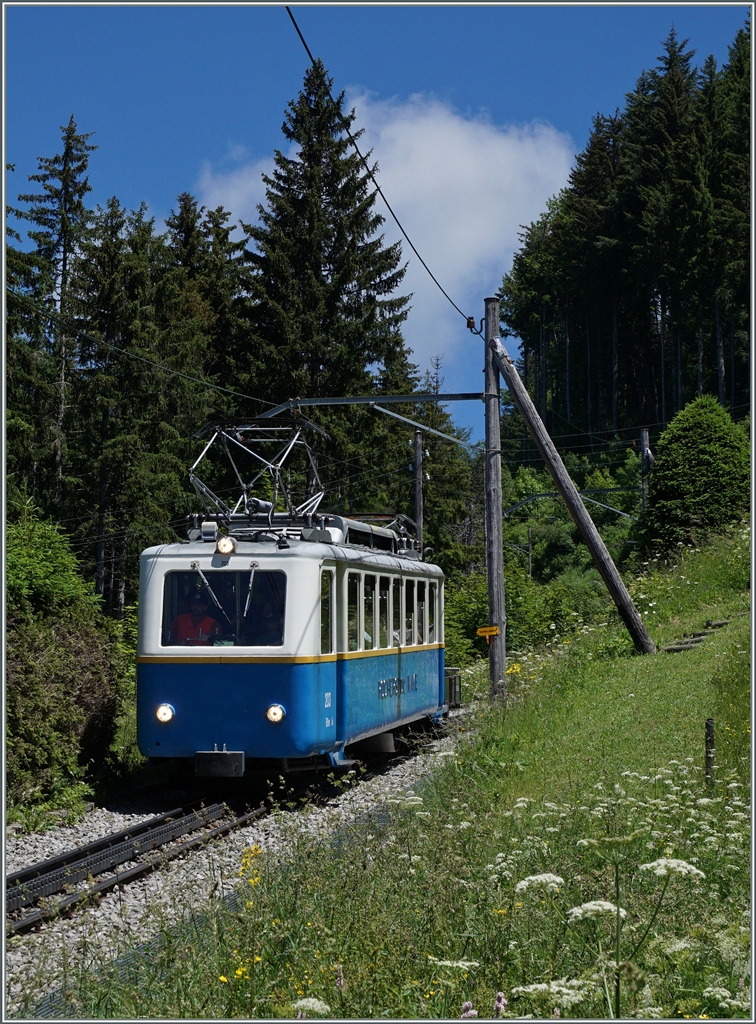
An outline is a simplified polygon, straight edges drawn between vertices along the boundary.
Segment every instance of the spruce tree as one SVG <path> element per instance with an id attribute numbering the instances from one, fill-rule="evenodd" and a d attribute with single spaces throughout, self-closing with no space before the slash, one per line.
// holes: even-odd
<path id="1" fill-rule="evenodd" d="M 45 342 L 45 323 L 34 311 L 32 300 L 40 292 L 40 281 L 44 270 L 35 253 L 21 249 L 22 235 L 6 220 L 6 342 L 5 351 L 6 395 L 6 482 L 9 500 L 9 515 L 29 497 L 39 504 L 50 489 L 49 470 L 47 454 L 51 446 L 55 371 L 51 355 Z M 6 164 L 6 172 L 15 171 L 15 165 Z M 6 207 L 7 217 L 18 212 Z"/>
<path id="2" fill-rule="evenodd" d="M 375 194 L 369 177 L 343 130 L 354 125 L 355 113 L 343 113 L 343 93 L 333 102 L 329 94 L 331 83 L 321 62 L 307 71 L 302 93 L 289 104 L 282 129 L 287 141 L 298 149 L 293 157 L 276 151 L 273 176 L 264 175 L 267 205 L 259 207 L 260 224 L 244 226 L 256 248 L 247 254 L 254 273 L 252 284 L 257 306 L 256 325 L 281 372 L 275 374 L 281 399 L 296 393 L 313 397 L 347 393 L 347 388 L 365 393 L 372 387 L 371 363 L 383 364 L 402 343 L 399 328 L 407 314 L 408 298 L 394 295 L 404 276 L 399 242 L 387 247 L 376 233 L 385 219 L 374 210 Z"/>
<path id="3" fill-rule="evenodd" d="M 91 189 L 86 175 L 90 153 L 97 147 L 87 142 L 93 133 L 80 134 L 73 113 L 67 126 L 61 126 L 63 147 L 61 152 L 53 157 L 38 157 L 38 172 L 29 176 L 29 180 L 42 186 L 41 192 L 20 195 L 18 200 L 30 206 L 12 211 L 19 217 L 30 222 L 34 227 L 27 232 L 35 246 L 35 256 L 42 271 L 38 278 L 35 299 L 63 316 L 68 314 L 69 284 L 73 263 L 80 248 L 90 215 L 84 203 L 85 196 Z M 63 479 L 66 450 L 66 418 L 68 407 L 68 393 L 76 355 L 76 341 L 65 328 L 57 325 L 49 329 L 49 344 L 57 367 L 56 398 L 53 423 L 54 503 L 60 509 L 63 496 Z"/>
<path id="4" fill-rule="evenodd" d="M 370 177 L 344 132 L 354 124 L 356 114 L 343 112 L 343 93 L 333 101 L 329 94 L 331 82 L 321 62 L 307 70 L 301 94 L 288 105 L 282 130 L 294 154 L 276 153 L 273 175 L 264 175 L 266 202 L 258 207 L 259 224 L 243 226 L 251 244 L 246 256 L 251 270 L 254 342 L 246 354 L 246 374 L 239 378 L 243 390 L 277 402 L 296 395 L 311 397 L 367 394 L 381 389 L 381 378 L 388 373 L 397 391 L 412 391 L 412 373 L 400 329 L 408 310 L 408 297 L 395 295 L 405 274 L 399 242 L 387 247 L 379 230 L 385 219 L 374 209 L 376 194 Z M 359 407 L 345 411 L 318 411 L 315 417 L 327 425 L 332 444 L 316 439 L 320 456 L 335 459 L 327 472 L 333 484 L 336 504 L 343 508 L 362 504 L 362 490 L 369 490 L 359 438 L 375 432 L 375 414 Z M 403 385 L 395 377 L 403 361 L 407 368 Z M 239 371 L 243 369 L 241 353 L 235 357 Z"/>

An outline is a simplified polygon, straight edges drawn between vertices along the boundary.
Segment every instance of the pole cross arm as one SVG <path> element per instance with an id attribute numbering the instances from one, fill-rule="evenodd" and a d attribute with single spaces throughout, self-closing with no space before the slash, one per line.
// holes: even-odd
<path id="1" fill-rule="evenodd" d="M 371 404 L 376 402 L 387 403 L 436 402 L 483 400 L 484 396 L 480 393 L 452 393 L 448 394 L 430 393 L 412 393 L 405 395 L 375 395 L 348 397 L 310 398 L 293 398 L 261 414 L 258 419 L 270 418 L 287 411 L 294 413 L 305 407 L 332 405 L 348 405 Z"/>
<path id="2" fill-rule="evenodd" d="M 538 449 L 546 464 L 552 477 L 587 545 L 601 575 L 638 651 L 642 653 L 655 653 L 656 649 L 607 549 L 560 457 L 517 371 L 514 363 L 499 339 L 493 337 L 490 342 L 494 359 L 502 374 L 515 405 L 525 421 Z"/>
<path id="3" fill-rule="evenodd" d="M 376 410 L 413 426 L 423 432 L 431 433 L 444 439 L 455 443 L 469 450 L 473 450 L 474 446 L 456 437 L 441 432 L 426 425 L 407 418 L 387 409 L 382 408 L 380 405 L 370 402 L 370 406 Z"/>

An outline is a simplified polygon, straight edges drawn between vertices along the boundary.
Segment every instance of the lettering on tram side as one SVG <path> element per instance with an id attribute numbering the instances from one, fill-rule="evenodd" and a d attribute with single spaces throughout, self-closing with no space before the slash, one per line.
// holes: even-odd
<path id="1" fill-rule="evenodd" d="M 381 700 L 389 697 L 417 691 L 418 687 L 417 674 L 413 673 L 404 678 L 400 677 L 395 677 L 384 679 L 378 681 L 378 695 Z"/>

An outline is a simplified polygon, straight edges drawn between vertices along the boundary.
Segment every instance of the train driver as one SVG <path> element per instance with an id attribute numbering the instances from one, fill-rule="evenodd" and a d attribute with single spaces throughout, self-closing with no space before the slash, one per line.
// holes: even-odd
<path id="1" fill-rule="evenodd" d="M 197 592 L 192 597 L 191 601 L 190 612 L 179 615 L 169 627 L 171 642 L 176 644 L 192 646 L 211 645 L 212 638 L 221 634 L 221 627 L 218 621 L 207 614 L 208 600 L 204 594 Z"/>

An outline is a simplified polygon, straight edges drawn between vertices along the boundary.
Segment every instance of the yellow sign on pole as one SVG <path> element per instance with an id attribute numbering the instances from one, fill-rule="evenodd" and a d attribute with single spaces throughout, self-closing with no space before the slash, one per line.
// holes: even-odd
<path id="1" fill-rule="evenodd" d="M 481 627 L 477 629 L 477 635 L 484 636 L 488 638 L 492 636 L 498 636 L 500 631 L 498 625 L 487 626 Z"/>

